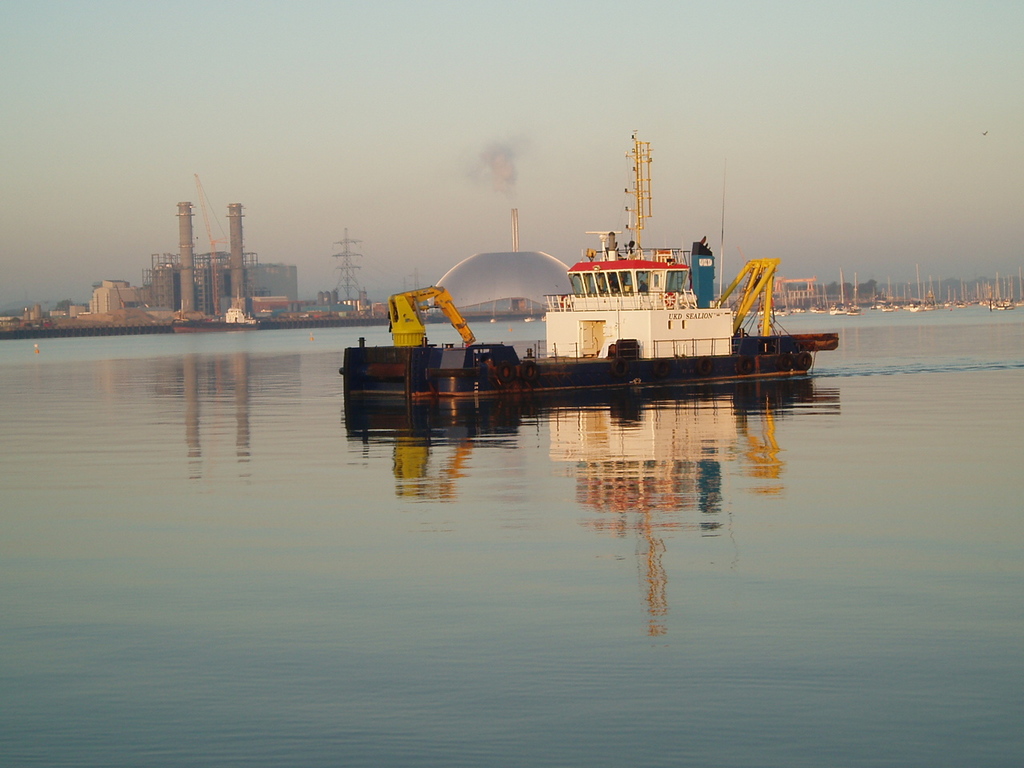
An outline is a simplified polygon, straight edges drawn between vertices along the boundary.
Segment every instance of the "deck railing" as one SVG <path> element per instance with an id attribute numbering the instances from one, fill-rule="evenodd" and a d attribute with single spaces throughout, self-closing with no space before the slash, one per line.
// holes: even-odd
<path id="1" fill-rule="evenodd" d="M 653 340 L 653 357 L 690 357 L 724 355 L 730 354 L 732 350 L 732 338 L 705 338 L 703 339 L 662 340 Z"/>
<path id="2" fill-rule="evenodd" d="M 545 295 L 548 312 L 614 310 L 656 310 L 693 309 L 697 308 L 696 296 L 690 291 L 678 293 L 664 292 L 599 296 L 584 296 L 571 294 L 555 295 Z"/>
<path id="3" fill-rule="evenodd" d="M 654 340 L 652 350 L 644 350 L 644 357 L 656 357 L 661 358 L 674 357 L 678 358 L 725 355 L 732 354 L 732 338 L 703 338 L 701 339 L 666 340 Z M 579 343 L 552 345 L 545 356 L 549 359 L 571 359 L 594 358 L 597 356 L 581 354 Z"/>

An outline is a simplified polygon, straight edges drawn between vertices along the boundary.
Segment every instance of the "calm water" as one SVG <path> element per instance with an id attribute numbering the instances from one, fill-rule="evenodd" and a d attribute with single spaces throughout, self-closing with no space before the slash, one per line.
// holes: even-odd
<path id="1" fill-rule="evenodd" d="M 361 335 L 380 343 L 384 329 L 57 340 L 0 343 L 0 524 L 0 766 L 1019 766 L 1024 757 L 1024 312 L 972 311 L 786 317 L 790 330 L 841 330 L 842 349 L 820 355 L 814 380 L 609 397 L 582 403 L 488 403 L 480 407 L 346 408 L 340 394 L 341 349 Z M 544 331 L 541 323 L 476 329 L 486 339 L 531 339 Z"/>

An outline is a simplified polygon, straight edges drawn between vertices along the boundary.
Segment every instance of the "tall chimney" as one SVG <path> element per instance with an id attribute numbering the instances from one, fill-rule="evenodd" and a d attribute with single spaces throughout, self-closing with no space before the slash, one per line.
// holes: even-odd
<path id="1" fill-rule="evenodd" d="M 518 209 L 513 208 L 511 212 L 512 216 L 512 248 L 513 252 L 518 252 L 519 248 L 519 238 L 518 215 Z"/>
<path id="2" fill-rule="evenodd" d="M 243 257 L 242 215 L 242 204 L 235 203 L 228 205 L 230 248 L 229 263 L 233 297 L 232 306 L 244 310 L 244 280 Z"/>
<path id="3" fill-rule="evenodd" d="M 180 309 L 182 314 L 193 312 L 195 308 L 194 303 L 195 294 L 194 281 L 194 270 L 192 202 L 178 202 L 179 229 L 179 250 L 181 270 L 180 275 L 180 290 L 181 294 Z"/>

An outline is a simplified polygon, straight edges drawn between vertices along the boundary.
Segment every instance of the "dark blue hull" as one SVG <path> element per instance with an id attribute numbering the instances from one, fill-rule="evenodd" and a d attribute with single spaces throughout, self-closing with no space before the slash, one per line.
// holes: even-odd
<path id="1" fill-rule="evenodd" d="M 744 336 L 734 339 L 733 354 L 707 357 L 635 358 L 624 357 L 577 359 L 556 358 L 520 359 L 514 348 L 500 344 L 476 344 L 466 347 L 357 347 L 345 349 L 343 373 L 345 396 L 388 395 L 412 398 L 455 398 L 528 392 L 557 392 L 724 381 L 752 378 L 792 376 L 806 373 L 813 365 L 813 350 L 824 347 L 806 337 L 786 336 L 757 337 Z"/>

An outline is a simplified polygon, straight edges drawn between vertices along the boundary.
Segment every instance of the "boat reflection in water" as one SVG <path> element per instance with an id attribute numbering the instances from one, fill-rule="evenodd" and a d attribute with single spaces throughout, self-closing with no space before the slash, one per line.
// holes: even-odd
<path id="1" fill-rule="evenodd" d="M 346 407 L 345 420 L 348 438 L 365 443 L 391 443 L 393 448 L 396 495 L 435 500 L 456 500 L 466 461 L 474 450 L 514 447 L 521 427 L 546 423 L 550 438 L 549 458 L 575 481 L 577 503 L 594 513 L 583 525 L 600 534 L 636 538 L 638 563 L 650 636 L 664 635 L 668 608 L 667 577 L 662 561 L 665 535 L 686 531 L 698 536 L 718 536 L 726 522 L 723 510 L 723 465 L 734 463 L 731 474 L 753 481 L 745 490 L 775 496 L 783 491 L 785 468 L 775 436 L 776 420 L 803 408 L 838 410 L 838 390 L 823 388 L 809 378 L 734 382 L 698 387 L 577 394 L 571 398 L 462 400 L 433 402 L 356 401 Z M 447 447 L 442 465 L 431 465 L 432 448 Z"/>

